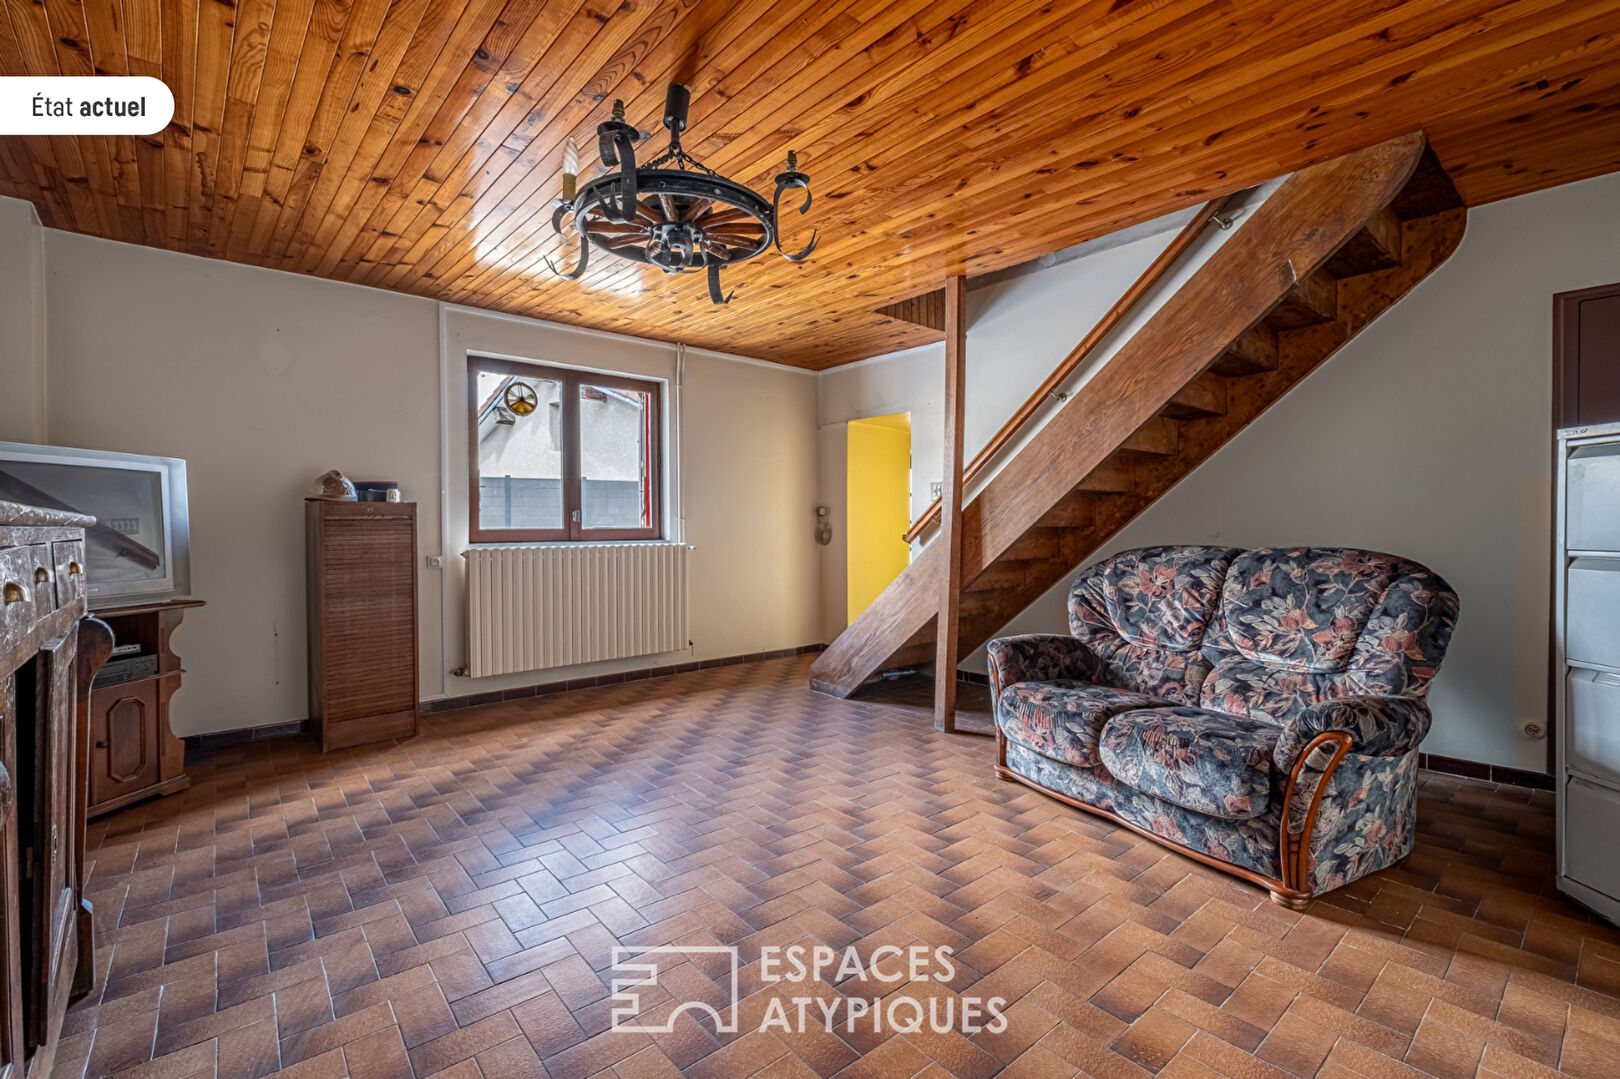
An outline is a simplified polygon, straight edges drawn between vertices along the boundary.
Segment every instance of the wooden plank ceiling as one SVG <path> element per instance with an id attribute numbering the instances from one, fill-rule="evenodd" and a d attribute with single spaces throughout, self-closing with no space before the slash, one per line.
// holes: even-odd
<path id="1" fill-rule="evenodd" d="M 1611 0 L 1312 0 L 867 0 L 0 0 L 0 73 L 128 73 L 161 76 L 176 93 L 176 119 L 160 137 L 0 137 L 0 194 L 30 199 L 53 227 L 821 368 L 940 338 L 937 332 L 875 311 L 934 289 L 946 274 L 1011 266 L 1121 227 L 1421 127 L 1471 205 L 1620 169 L 1620 5 Z M 810 262 L 793 266 L 770 254 L 726 274 L 738 297 L 728 308 L 710 307 L 701 275 L 674 278 L 598 254 L 583 282 L 556 280 L 542 260 L 564 253 L 548 226 L 565 136 L 575 135 L 594 164 L 594 127 L 622 97 L 631 122 L 653 131 L 671 78 L 694 88 L 687 147 L 714 168 L 764 190 L 792 147 L 813 179 L 816 203 L 783 240 L 791 249 L 819 227 L 822 242 Z"/>

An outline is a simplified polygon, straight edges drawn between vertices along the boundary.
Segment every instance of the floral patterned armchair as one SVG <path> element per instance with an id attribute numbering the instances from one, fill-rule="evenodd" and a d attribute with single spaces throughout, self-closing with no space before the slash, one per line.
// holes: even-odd
<path id="1" fill-rule="evenodd" d="M 1084 571 L 1068 601 L 1071 634 L 1000 637 L 988 649 L 998 741 L 998 772 L 1267 887 L 1276 901 L 1292 906 L 1405 858 L 1413 842 L 1417 748 L 1431 723 L 1424 697 L 1449 642 L 1458 612 L 1457 596 L 1440 576 L 1413 562 L 1381 553 L 1335 548 L 1240 549 L 1186 546 L 1127 550 Z"/>

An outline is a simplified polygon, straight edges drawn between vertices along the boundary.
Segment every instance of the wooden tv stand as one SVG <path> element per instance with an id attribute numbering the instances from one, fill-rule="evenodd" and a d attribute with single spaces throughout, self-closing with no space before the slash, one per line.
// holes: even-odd
<path id="1" fill-rule="evenodd" d="M 93 685 L 90 695 L 88 816 L 97 817 L 148 797 L 177 793 L 191 784 L 184 771 L 184 741 L 173 734 L 169 719 L 169 704 L 185 672 L 171 646 L 171 636 L 188 610 L 205 606 L 201 600 L 179 599 L 164 602 L 99 610 L 92 612 L 112 628 L 116 644 L 140 643 L 142 653 L 157 656 L 157 672 L 147 677 L 117 683 Z"/>

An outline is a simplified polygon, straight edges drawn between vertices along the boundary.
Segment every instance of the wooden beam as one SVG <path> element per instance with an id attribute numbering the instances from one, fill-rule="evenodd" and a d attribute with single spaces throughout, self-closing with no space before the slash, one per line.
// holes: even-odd
<path id="1" fill-rule="evenodd" d="M 944 464 L 941 503 L 941 530 L 935 541 L 945 554 L 945 571 L 941 574 L 936 645 L 935 692 L 935 730 L 955 733 L 957 646 L 963 558 L 961 519 L 963 483 L 963 450 L 965 355 L 965 275 L 948 277 L 945 288 L 945 353 Z"/>

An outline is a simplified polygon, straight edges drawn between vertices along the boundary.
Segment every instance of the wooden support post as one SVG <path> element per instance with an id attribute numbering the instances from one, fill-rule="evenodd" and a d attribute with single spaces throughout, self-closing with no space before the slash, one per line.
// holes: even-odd
<path id="1" fill-rule="evenodd" d="M 941 526 L 935 542 L 942 545 L 946 567 L 941 577 L 937 631 L 935 686 L 935 729 L 947 733 L 955 733 L 959 612 L 962 584 L 962 547 L 961 516 L 963 485 L 963 446 L 965 353 L 965 275 L 948 277 L 945 287 L 945 348 L 944 461 L 941 503 Z"/>

